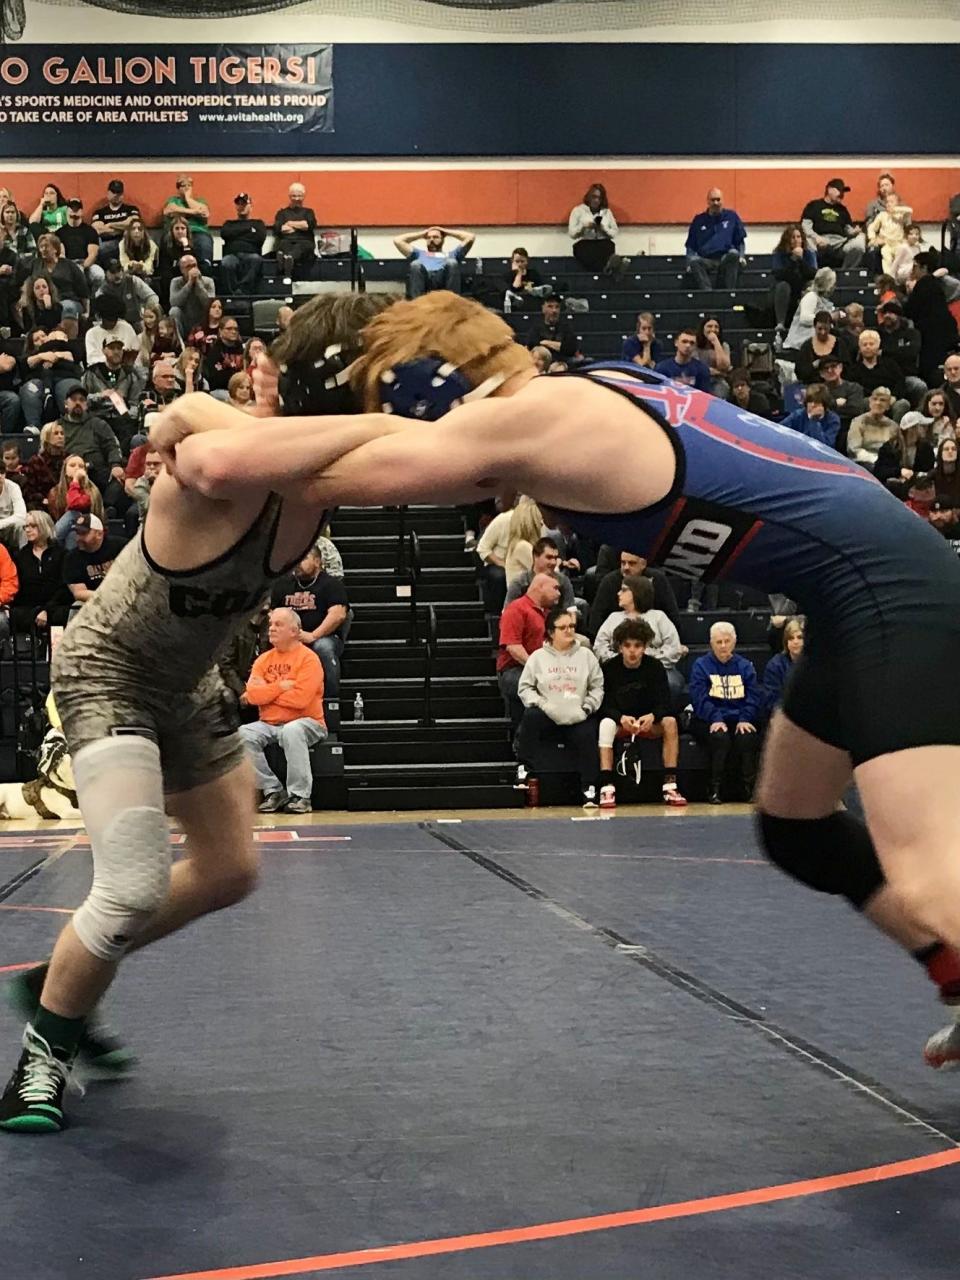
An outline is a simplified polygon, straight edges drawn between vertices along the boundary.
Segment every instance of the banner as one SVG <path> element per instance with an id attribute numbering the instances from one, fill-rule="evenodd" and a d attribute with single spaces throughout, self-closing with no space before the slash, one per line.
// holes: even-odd
<path id="1" fill-rule="evenodd" d="M 270 140 L 284 134 L 310 135 L 333 132 L 333 49 L 331 45 L 149 46 L 113 52 L 103 45 L 30 45 L 0 48 L 0 157 L 181 155 L 218 154 L 270 156 Z"/>

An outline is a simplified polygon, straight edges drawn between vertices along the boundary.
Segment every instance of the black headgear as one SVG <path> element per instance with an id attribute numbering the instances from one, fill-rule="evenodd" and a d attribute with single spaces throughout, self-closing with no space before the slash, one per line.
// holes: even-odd
<path id="1" fill-rule="evenodd" d="M 348 369 L 361 353 L 360 347 L 348 347 L 338 343 L 328 346 L 317 361 L 280 365 L 279 390 L 285 416 L 318 416 L 352 414 L 360 412 L 362 405 L 350 386 Z"/>

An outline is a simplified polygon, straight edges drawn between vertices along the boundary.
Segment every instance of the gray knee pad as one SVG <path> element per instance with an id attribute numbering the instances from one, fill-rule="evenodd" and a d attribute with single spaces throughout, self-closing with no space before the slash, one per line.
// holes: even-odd
<path id="1" fill-rule="evenodd" d="M 151 739 L 135 734 L 124 734 L 91 744 L 78 752 L 73 761 L 78 800 L 91 845 L 95 876 L 88 898 L 73 916 L 73 926 L 81 942 L 94 956 L 107 961 L 118 961 L 168 894 L 172 859 L 168 826 L 164 810 L 159 747 Z"/>
<path id="2" fill-rule="evenodd" d="M 865 822 L 846 812 L 837 812 L 823 818 L 806 820 L 775 817 L 759 810 L 758 823 L 761 843 L 768 858 L 791 877 L 818 891 L 846 898 L 860 911 L 873 896 L 886 882 Z"/>

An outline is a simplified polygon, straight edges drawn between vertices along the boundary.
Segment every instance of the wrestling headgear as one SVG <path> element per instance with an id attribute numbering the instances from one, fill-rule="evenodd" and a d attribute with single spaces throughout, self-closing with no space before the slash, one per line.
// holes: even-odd
<path id="1" fill-rule="evenodd" d="M 489 396 L 506 381 L 506 374 L 495 374 L 474 388 L 456 365 L 438 358 L 423 358 L 394 367 L 381 375 L 379 390 L 382 412 L 425 421 L 436 421 L 451 410 L 463 404 Z"/>
<path id="2" fill-rule="evenodd" d="M 360 411 L 360 403 L 350 386 L 348 369 L 360 354 L 360 349 L 336 343 L 326 347 L 321 358 L 313 362 L 280 365 L 279 390 L 285 416 L 316 416 L 354 414 Z"/>

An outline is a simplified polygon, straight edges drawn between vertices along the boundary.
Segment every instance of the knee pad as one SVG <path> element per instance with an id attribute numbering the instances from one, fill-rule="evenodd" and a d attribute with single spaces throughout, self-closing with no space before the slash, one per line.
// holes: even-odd
<path id="1" fill-rule="evenodd" d="M 602 748 L 613 748 L 619 726 L 615 720 L 609 717 L 605 717 L 600 722 L 598 729 L 598 745 Z"/>
<path id="2" fill-rule="evenodd" d="M 762 847 L 770 861 L 793 878 L 817 891 L 845 898 L 859 911 L 884 884 L 885 879 L 866 825 L 847 812 L 837 812 L 823 818 L 802 820 L 776 817 L 760 811 L 757 816 Z"/>
<path id="3" fill-rule="evenodd" d="M 168 825 L 165 817 L 159 747 L 152 740 L 137 734 L 123 734 L 82 747 L 73 760 L 78 800 L 90 841 L 94 867 L 93 885 L 87 899 L 74 915 L 72 924 L 82 944 L 94 955 L 106 961 L 119 960 L 168 894 L 172 859 Z"/>

